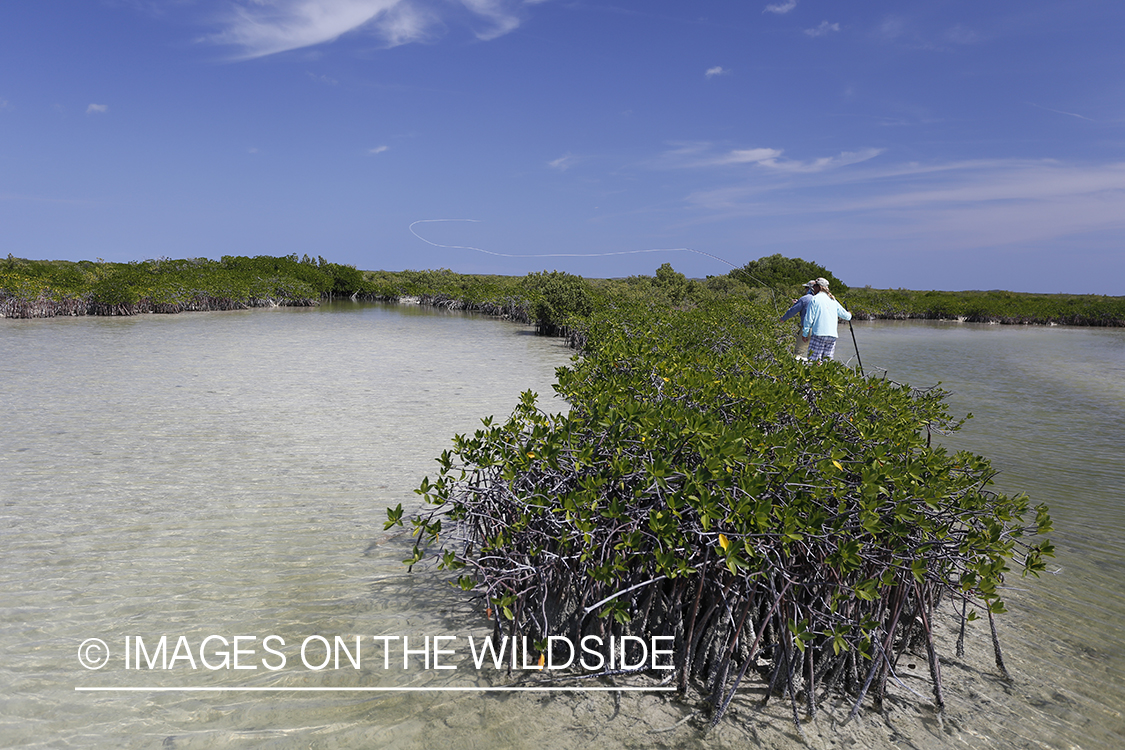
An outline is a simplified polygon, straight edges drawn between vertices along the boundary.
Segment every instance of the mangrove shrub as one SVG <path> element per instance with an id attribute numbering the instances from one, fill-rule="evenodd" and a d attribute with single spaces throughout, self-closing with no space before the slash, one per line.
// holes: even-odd
<path id="1" fill-rule="evenodd" d="M 588 283 L 582 277 L 559 271 L 545 271 L 537 273 L 528 273 L 523 282 L 523 288 L 531 301 L 534 323 L 542 334 L 551 335 L 564 331 L 575 319 L 588 315 L 592 308 L 591 294 Z"/>
<path id="2" fill-rule="evenodd" d="M 848 290 L 848 286 L 838 279 L 822 265 L 798 258 L 789 258 L 779 254 L 773 254 L 748 263 L 741 268 L 732 270 L 729 275 L 752 287 L 788 288 L 799 286 L 810 280 L 822 278 L 828 281 L 833 292 L 837 293 Z"/>
<path id="3" fill-rule="evenodd" d="M 944 705 L 934 614 L 946 602 L 960 622 L 1005 611 L 999 588 L 1011 565 L 1036 574 L 1053 548 L 1034 536 L 1051 528 L 1047 508 L 989 490 L 993 471 L 981 456 L 949 452 L 931 441 L 932 431 L 956 429 L 939 390 L 919 391 L 884 380 L 866 379 L 837 363 L 810 365 L 783 354 L 771 311 L 736 301 L 703 303 L 692 310 L 608 307 L 591 319 L 583 358 L 558 373 L 557 391 L 571 403 L 567 415 L 546 415 L 529 392 L 507 422 L 486 421 L 474 435 L 458 435 L 440 459 L 441 471 L 417 490 L 431 507 L 412 519 L 417 541 L 410 564 L 432 557 L 458 574 L 461 587 L 485 597 L 499 635 L 526 636 L 543 651 L 554 634 L 577 642 L 586 635 L 670 636 L 675 644 L 675 678 L 680 689 L 699 691 L 718 720 L 740 684 L 751 676 L 811 715 L 827 694 L 849 693 L 857 711 L 867 695 L 881 700 L 905 650 L 921 650 L 930 666 L 935 704 Z M 403 523 L 402 507 L 389 511 L 388 526 Z"/>

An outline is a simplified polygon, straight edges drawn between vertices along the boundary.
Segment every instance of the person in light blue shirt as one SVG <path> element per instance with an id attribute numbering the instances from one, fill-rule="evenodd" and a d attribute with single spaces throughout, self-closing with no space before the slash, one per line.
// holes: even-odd
<path id="1" fill-rule="evenodd" d="M 793 305 L 779 319 L 783 322 L 799 314 L 800 325 L 795 336 L 794 354 L 799 358 L 806 358 L 808 348 L 808 339 L 802 333 L 805 322 L 808 306 L 814 296 L 813 287 L 817 280 L 811 280 L 805 283 L 805 293 L 794 301 Z"/>
<path id="2" fill-rule="evenodd" d="M 809 361 L 814 361 L 832 358 L 838 335 L 838 320 L 850 320 L 852 316 L 831 294 L 827 280 L 819 277 L 814 283 L 813 289 L 814 295 L 808 304 L 802 326 L 802 335 L 808 339 L 809 344 L 808 357 Z"/>

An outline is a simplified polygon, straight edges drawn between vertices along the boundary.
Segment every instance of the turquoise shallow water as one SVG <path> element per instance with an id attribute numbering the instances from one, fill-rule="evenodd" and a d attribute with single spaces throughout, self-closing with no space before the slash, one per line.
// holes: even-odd
<path id="1" fill-rule="evenodd" d="M 382 695 L 181 693 L 76 694 L 75 686 L 423 686 L 481 683 L 471 670 L 386 669 L 375 660 L 358 669 L 299 669 L 298 643 L 306 636 L 465 634 L 482 625 L 478 610 L 428 571 L 404 571 L 408 538 L 381 530 L 387 506 L 416 506 L 413 491 L 455 432 L 473 430 L 483 415 L 506 416 L 526 387 L 549 398 L 554 370 L 572 353 L 513 324 L 410 307 L 344 304 L 321 308 L 110 319 L 0 320 L 0 695 L 0 745 L 19 747 L 272 747 L 409 748 L 640 747 L 801 747 L 782 706 L 774 716 L 737 704 L 730 721 L 706 737 L 680 722 L 691 710 L 654 695 L 502 696 L 420 693 Z M 865 323 L 854 326 L 865 368 L 920 387 L 943 381 L 954 412 L 975 413 L 962 432 L 944 441 L 991 456 L 1002 490 L 1023 490 L 1052 505 L 1059 558 L 1041 582 L 1012 579 L 1002 633 L 1015 683 L 1000 681 L 984 660 L 946 664 L 956 689 L 945 724 L 904 704 L 891 717 L 892 734 L 876 722 L 835 728 L 827 719 L 808 731 L 813 746 L 1118 748 L 1125 744 L 1123 512 L 1125 409 L 1125 331 L 927 324 Z M 125 637 L 184 636 L 194 649 L 207 636 L 284 636 L 289 666 L 276 672 L 265 668 L 259 639 L 248 670 L 125 670 L 121 650 Z M 78 644 L 91 637 L 104 638 L 114 655 L 101 671 L 83 670 L 77 659 Z M 846 337 L 837 356 L 851 357 Z"/>

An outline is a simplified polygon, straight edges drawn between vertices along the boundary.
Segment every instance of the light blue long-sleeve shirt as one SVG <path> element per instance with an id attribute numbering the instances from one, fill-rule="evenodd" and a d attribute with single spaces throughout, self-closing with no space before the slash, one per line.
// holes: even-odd
<path id="1" fill-rule="evenodd" d="M 806 317 L 806 312 L 813 296 L 810 290 L 796 300 L 794 304 L 781 316 L 780 320 L 784 322 L 795 315 L 800 314 L 800 322 L 803 327 Z"/>
<path id="2" fill-rule="evenodd" d="M 802 335 L 807 337 L 811 335 L 838 338 L 838 328 L 837 323 L 838 319 L 850 320 L 852 316 L 847 310 L 834 299 L 824 292 L 820 292 L 812 298 L 805 313 Z"/>

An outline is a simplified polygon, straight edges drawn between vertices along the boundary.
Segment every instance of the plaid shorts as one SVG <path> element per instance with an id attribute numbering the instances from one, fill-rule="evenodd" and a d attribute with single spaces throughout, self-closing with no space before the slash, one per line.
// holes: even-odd
<path id="1" fill-rule="evenodd" d="M 814 335 L 810 337 L 808 352 L 808 361 L 814 361 L 820 359 L 832 359 L 837 338 L 829 336 L 818 336 Z"/>

